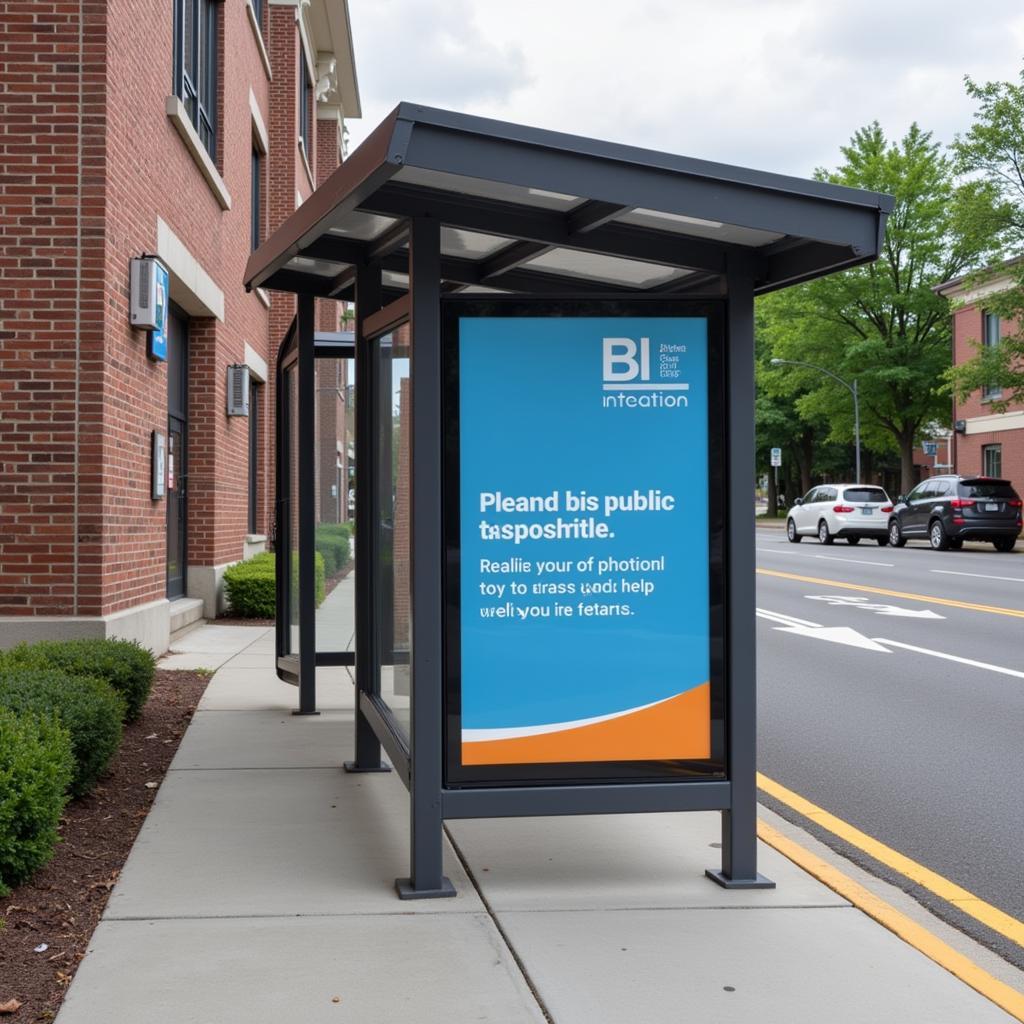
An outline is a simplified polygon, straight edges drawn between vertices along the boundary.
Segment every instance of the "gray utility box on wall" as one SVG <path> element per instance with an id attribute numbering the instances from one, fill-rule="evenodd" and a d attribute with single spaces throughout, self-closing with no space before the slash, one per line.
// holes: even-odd
<path id="1" fill-rule="evenodd" d="M 248 366 L 241 364 L 228 365 L 227 372 L 227 415 L 247 417 L 249 413 L 250 373 Z"/>

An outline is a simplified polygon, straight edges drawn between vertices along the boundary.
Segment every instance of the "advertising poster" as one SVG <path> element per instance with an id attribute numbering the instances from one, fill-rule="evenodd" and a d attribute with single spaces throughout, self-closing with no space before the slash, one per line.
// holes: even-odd
<path id="1" fill-rule="evenodd" d="M 461 759 L 464 766 L 709 758 L 711 753 L 708 517 L 708 323 L 702 317 L 463 317 L 459 321 L 461 616 Z"/>

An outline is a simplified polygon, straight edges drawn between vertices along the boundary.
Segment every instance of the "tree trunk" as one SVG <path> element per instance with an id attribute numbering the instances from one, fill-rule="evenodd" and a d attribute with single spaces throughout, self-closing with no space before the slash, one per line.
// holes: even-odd
<path id="1" fill-rule="evenodd" d="M 774 518 L 777 517 L 778 512 L 777 489 L 775 483 L 775 477 L 776 469 L 773 467 L 769 467 L 767 481 L 767 499 L 768 503 L 766 512 L 766 516 Z"/>
<path id="2" fill-rule="evenodd" d="M 900 437 L 901 473 L 901 492 L 905 495 L 911 491 L 915 485 L 913 455 L 914 441 L 913 434 Z"/>

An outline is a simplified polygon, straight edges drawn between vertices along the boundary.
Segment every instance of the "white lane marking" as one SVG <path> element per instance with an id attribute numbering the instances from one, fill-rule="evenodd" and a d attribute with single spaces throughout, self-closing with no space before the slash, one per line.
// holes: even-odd
<path id="1" fill-rule="evenodd" d="M 834 607 L 849 607 L 888 616 L 938 620 L 946 617 L 928 609 L 922 610 L 912 610 L 889 604 L 869 602 L 869 598 L 858 596 L 834 594 L 830 595 L 804 595 L 806 599 L 825 602 Z"/>
<path id="2" fill-rule="evenodd" d="M 757 547 L 756 550 L 767 553 L 809 558 L 813 558 L 868 565 L 890 567 L 895 567 L 895 563 L 886 563 L 836 556 L 830 556 L 818 554 L 812 554 L 782 549 L 774 549 L 762 547 Z"/>
<path id="3" fill-rule="evenodd" d="M 827 627 L 790 616 L 758 608 L 756 612 L 757 616 L 778 624 L 774 626 L 775 630 L 788 633 L 865 649 L 880 653 L 892 653 L 885 648 L 847 626 Z"/>
<path id="4" fill-rule="evenodd" d="M 894 563 L 880 563 L 876 561 L 869 561 L 835 556 L 819 555 L 815 555 L 814 557 L 821 559 L 869 565 L 894 567 Z"/>
<path id="5" fill-rule="evenodd" d="M 756 608 L 757 615 L 763 618 L 789 625 L 796 624 L 811 627 L 820 627 L 820 624 L 778 612 L 771 611 L 764 609 Z"/>
<path id="6" fill-rule="evenodd" d="M 932 569 L 930 572 L 942 574 L 973 577 L 993 580 L 1017 582 L 1024 583 L 1024 578 L 992 576 L 985 574 Z"/>
<path id="7" fill-rule="evenodd" d="M 904 649 L 917 653 L 932 656 L 962 664 L 983 669 L 1018 678 L 1024 679 L 1024 672 L 962 657 L 883 638 L 873 638 L 876 643 Z"/>

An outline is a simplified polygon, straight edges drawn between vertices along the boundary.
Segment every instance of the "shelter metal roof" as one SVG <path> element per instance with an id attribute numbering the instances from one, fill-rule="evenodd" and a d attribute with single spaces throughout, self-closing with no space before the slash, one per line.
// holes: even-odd
<path id="1" fill-rule="evenodd" d="M 766 292 L 869 261 L 877 257 L 893 200 L 887 195 L 604 142 L 402 102 L 357 149 L 250 257 L 245 274 L 245 285 L 343 299 L 352 298 L 356 266 L 380 261 L 386 291 L 407 291 L 410 218 L 426 215 L 441 222 L 441 272 L 445 290 L 469 292 L 712 292 L 723 290 L 726 264 L 740 256 L 752 266 L 756 293 Z"/>

